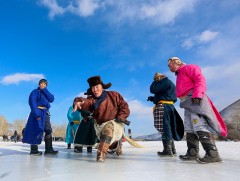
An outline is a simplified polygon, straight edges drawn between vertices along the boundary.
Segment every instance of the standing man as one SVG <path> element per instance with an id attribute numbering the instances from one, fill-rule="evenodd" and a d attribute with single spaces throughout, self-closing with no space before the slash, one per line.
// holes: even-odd
<path id="1" fill-rule="evenodd" d="M 174 104 L 177 100 L 175 90 L 175 86 L 171 80 L 170 80 L 164 75 L 160 73 L 156 73 L 153 78 L 154 80 L 151 85 L 150 88 L 150 92 L 155 95 L 154 96 L 150 96 L 148 97 L 148 101 L 152 101 L 155 105 L 153 110 L 154 122 L 154 126 L 162 135 L 162 140 L 163 146 L 164 148 L 162 152 L 158 152 L 156 153 L 160 156 L 168 156 L 172 157 L 172 156 L 176 155 L 176 151 L 173 139 L 177 141 L 179 141 L 182 139 L 184 132 L 183 126 L 183 122 L 177 111 L 175 109 Z"/>
<path id="2" fill-rule="evenodd" d="M 105 84 L 102 81 L 100 76 L 92 76 L 87 81 L 91 90 L 93 95 L 86 99 L 80 97 L 74 102 L 75 106 L 75 110 L 80 109 L 89 111 L 93 113 L 92 115 L 95 120 L 94 126 L 96 131 L 97 136 L 100 141 L 97 152 L 97 162 L 104 162 L 110 145 L 111 145 L 112 150 L 115 144 L 117 146 L 116 150 L 117 156 L 122 154 L 121 144 L 121 140 L 124 133 L 124 126 L 123 124 L 127 117 L 129 116 L 130 112 L 128 105 L 123 98 L 118 92 L 112 91 L 106 91 L 111 85 L 111 83 Z"/>
<path id="3" fill-rule="evenodd" d="M 29 105 L 31 110 L 24 132 L 22 142 L 25 143 L 31 144 L 31 149 L 30 154 L 33 155 L 42 155 L 42 151 L 38 151 L 38 145 L 41 144 L 43 138 L 43 134 L 45 131 L 45 154 L 55 155 L 58 154 L 58 151 L 54 151 L 52 147 L 52 130 L 50 120 L 50 115 L 49 108 L 51 107 L 50 104 L 54 101 L 54 97 L 46 88 L 48 83 L 46 79 L 41 79 L 39 82 L 39 86 L 38 88 L 33 90 L 31 93 L 29 97 Z"/>
<path id="4" fill-rule="evenodd" d="M 185 118 L 184 123 L 186 134 L 187 147 L 188 147 L 186 155 L 180 155 L 180 159 L 185 161 L 192 160 L 196 160 L 200 163 L 204 163 L 221 162 L 222 160 L 219 155 L 218 151 L 213 138 L 213 133 L 223 136 L 227 136 L 227 131 L 226 126 L 222 118 L 217 110 L 211 101 L 206 94 L 206 81 L 203 75 L 199 66 L 191 64 L 187 65 L 181 61 L 178 57 L 173 57 L 168 60 L 168 64 L 170 71 L 174 72 L 177 77 L 176 82 L 176 95 L 181 101 L 179 106 L 185 110 L 184 114 Z M 206 152 L 205 156 L 202 158 L 199 157 L 199 140 L 203 147 Z"/>

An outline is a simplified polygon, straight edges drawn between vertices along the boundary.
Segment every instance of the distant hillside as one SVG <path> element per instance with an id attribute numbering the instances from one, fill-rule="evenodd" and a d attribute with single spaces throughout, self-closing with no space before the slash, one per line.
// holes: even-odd
<path id="1" fill-rule="evenodd" d="M 148 135 L 139 136 L 133 139 L 139 140 L 150 141 L 158 141 L 162 139 L 160 138 L 162 138 L 160 133 L 156 133 Z"/>
<path id="2" fill-rule="evenodd" d="M 225 108 L 221 111 L 220 112 L 220 113 L 224 120 L 226 125 L 227 125 L 228 131 L 228 139 L 234 140 L 238 139 L 239 141 L 240 137 L 240 99 Z"/>

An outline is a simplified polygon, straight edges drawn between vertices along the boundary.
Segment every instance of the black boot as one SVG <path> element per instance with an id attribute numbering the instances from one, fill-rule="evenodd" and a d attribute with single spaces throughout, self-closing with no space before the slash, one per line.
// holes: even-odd
<path id="1" fill-rule="evenodd" d="M 164 148 L 162 152 L 157 152 L 158 156 L 164 156 L 173 157 L 174 156 L 172 152 L 172 140 L 162 140 L 163 146 Z"/>
<path id="2" fill-rule="evenodd" d="M 206 163 L 221 162 L 222 160 L 219 155 L 217 148 L 215 144 L 214 139 L 211 133 L 202 131 L 198 131 L 197 133 L 199 137 L 199 139 L 203 147 L 206 152 L 205 156 L 202 158 L 196 158 L 196 161 L 200 163 Z"/>
<path id="3" fill-rule="evenodd" d="M 92 147 L 87 147 L 87 151 L 88 153 L 92 153 Z"/>
<path id="4" fill-rule="evenodd" d="M 34 155 L 37 156 L 42 155 L 42 152 L 40 151 L 38 151 L 38 145 L 31 145 L 31 148 L 30 155 Z"/>
<path id="5" fill-rule="evenodd" d="M 175 146 L 174 141 L 173 139 L 172 142 L 172 152 L 175 157 L 177 155 Z"/>
<path id="6" fill-rule="evenodd" d="M 184 161 L 186 161 L 195 160 L 198 156 L 199 158 L 199 140 L 197 135 L 193 133 L 187 133 L 186 135 L 187 147 L 188 147 L 186 155 L 180 155 L 179 158 Z"/>
<path id="7" fill-rule="evenodd" d="M 71 144 L 68 144 L 68 145 L 67 149 L 71 149 Z"/>
<path id="8" fill-rule="evenodd" d="M 52 135 L 51 134 L 46 136 L 45 137 L 45 153 L 43 154 L 48 155 L 56 155 L 60 152 L 53 150 L 52 143 Z"/>
<path id="9" fill-rule="evenodd" d="M 83 148 L 80 146 L 75 146 L 74 148 L 74 152 L 77 153 L 82 153 L 83 152 Z"/>

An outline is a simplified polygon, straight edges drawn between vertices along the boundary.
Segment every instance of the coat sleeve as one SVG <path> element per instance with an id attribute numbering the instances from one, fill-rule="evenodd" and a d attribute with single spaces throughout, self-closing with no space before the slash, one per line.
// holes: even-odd
<path id="1" fill-rule="evenodd" d="M 32 91 L 29 97 L 29 105 L 32 113 L 34 114 L 35 118 L 41 117 L 41 112 L 39 108 L 38 107 L 38 103 L 37 105 L 38 100 L 39 92 L 38 90 L 33 90 L 35 91 Z"/>
<path id="2" fill-rule="evenodd" d="M 206 91 L 206 82 L 205 78 L 202 73 L 200 67 L 195 65 L 193 65 L 189 67 L 189 71 L 188 72 L 189 76 L 192 80 L 194 82 L 194 86 L 192 96 L 192 98 L 203 98 L 204 95 Z"/>
<path id="3" fill-rule="evenodd" d="M 72 106 L 71 106 L 68 111 L 67 116 L 67 117 L 69 121 L 69 123 L 72 122 L 73 118 L 72 111 L 73 110 Z"/>
<path id="4" fill-rule="evenodd" d="M 45 95 L 45 96 L 50 103 L 52 103 L 54 100 L 54 95 L 51 94 L 47 89 L 48 88 L 45 88 L 40 91 Z"/>
<path id="5" fill-rule="evenodd" d="M 128 105 L 120 94 L 118 94 L 118 112 L 116 117 L 122 119 L 124 122 L 126 119 L 130 114 L 129 106 Z"/>

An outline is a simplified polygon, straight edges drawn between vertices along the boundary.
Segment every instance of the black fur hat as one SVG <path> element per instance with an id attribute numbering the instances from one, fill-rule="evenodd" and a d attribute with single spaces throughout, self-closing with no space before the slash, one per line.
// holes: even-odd
<path id="1" fill-rule="evenodd" d="M 89 84 L 90 89 L 92 86 L 97 86 L 95 85 L 101 84 L 104 90 L 105 89 L 109 89 L 107 88 L 111 87 L 112 84 L 111 83 L 105 84 L 103 83 L 100 76 L 95 76 L 88 78 L 87 81 Z"/>

